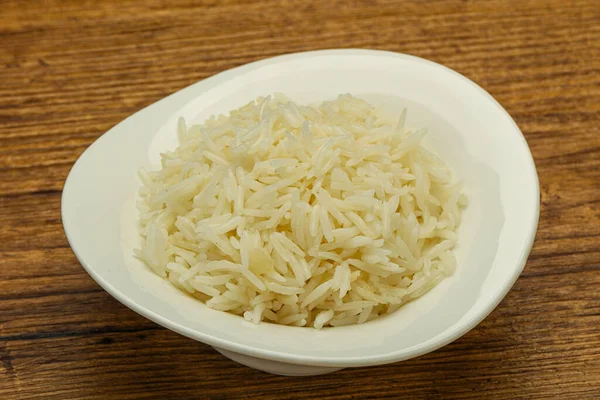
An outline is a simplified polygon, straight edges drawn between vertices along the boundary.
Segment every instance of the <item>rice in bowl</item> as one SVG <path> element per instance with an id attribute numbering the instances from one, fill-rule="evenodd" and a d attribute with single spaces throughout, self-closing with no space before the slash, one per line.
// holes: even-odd
<path id="1" fill-rule="evenodd" d="M 162 155 L 162 168 L 157 171 L 140 171 L 141 186 L 138 207 L 143 246 L 136 253 L 152 270 L 212 308 L 237 314 L 252 322 L 266 321 L 285 325 L 321 327 L 363 323 L 394 310 L 427 292 L 455 270 L 456 262 L 452 251 L 457 241 L 457 230 L 466 200 L 450 168 L 420 145 L 426 130 L 411 132 L 405 129 L 406 110 L 394 120 L 363 100 L 347 95 L 315 107 L 297 105 L 282 95 L 259 99 L 224 116 L 213 117 L 203 124 L 188 127 L 182 119 L 178 125 L 179 147 Z"/>

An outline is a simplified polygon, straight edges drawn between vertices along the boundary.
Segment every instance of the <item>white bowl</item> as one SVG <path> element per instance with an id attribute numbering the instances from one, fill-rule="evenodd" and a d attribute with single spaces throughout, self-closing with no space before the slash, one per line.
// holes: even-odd
<path id="1" fill-rule="evenodd" d="M 485 91 L 463 76 L 438 64 L 408 55 L 371 50 L 328 50 L 287 55 L 253 63 L 224 72 L 186 88 L 140 111 L 111 129 L 88 148 L 74 165 L 65 184 L 62 200 L 62 219 L 68 239 L 77 257 L 92 278 L 120 302 L 156 323 L 214 347 L 227 357 L 253 368 L 282 375 L 306 375 L 326 373 L 343 368 L 392 363 L 425 354 L 451 342 L 472 329 L 492 311 L 506 294 L 522 271 L 534 239 L 539 213 L 539 185 L 533 159 L 522 134 L 507 112 Z M 134 203 L 138 186 L 136 171 L 141 167 L 158 167 L 160 151 L 176 147 L 176 120 L 181 115 L 188 121 L 201 122 L 212 114 L 226 112 L 263 95 L 281 91 L 297 102 L 310 103 L 334 98 L 341 93 L 350 93 L 398 111 L 407 106 L 409 127 L 429 127 L 425 144 L 451 165 L 463 181 L 469 201 L 459 233 L 458 266 L 456 273 L 424 296 L 388 316 L 360 325 L 318 330 L 269 324 L 254 325 L 237 316 L 213 310 L 175 288 L 133 257 L 132 250 L 139 244 Z"/>

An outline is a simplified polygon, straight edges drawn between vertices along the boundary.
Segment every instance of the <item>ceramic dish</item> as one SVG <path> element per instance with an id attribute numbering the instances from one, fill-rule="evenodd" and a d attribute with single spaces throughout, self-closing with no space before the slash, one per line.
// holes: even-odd
<path id="1" fill-rule="evenodd" d="M 62 200 L 62 215 L 65 231 L 76 256 L 93 279 L 115 298 L 136 312 L 169 329 L 212 346 L 229 358 L 253 368 L 284 375 L 307 375 L 325 373 L 343 368 L 391 363 L 418 356 L 450 343 L 473 328 L 493 310 L 506 294 L 522 271 L 534 239 L 539 213 L 539 187 L 534 163 L 524 137 L 510 116 L 488 93 L 466 78 L 441 65 L 415 57 L 389 52 L 362 50 L 328 50 L 287 55 L 256 62 L 224 72 L 188 87 L 136 113 L 107 132 L 88 148 L 74 165 L 65 184 Z M 299 103 L 312 103 L 334 98 L 341 93 L 350 93 L 396 112 L 408 107 L 407 127 L 429 127 L 429 133 L 423 144 L 449 163 L 463 181 L 469 201 L 459 233 L 459 245 L 456 251 L 458 267 L 454 275 L 423 296 L 390 315 L 364 324 L 319 330 L 262 323 L 255 325 L 238 316 L 212 310 L 156 275 L 133 256 L 133 249 L 139 246 L 135 205 L 138 182 L 136 172 L 140 167 L 155 168 L 159 165 L 159 152 L 176 147 L 176 125 L 179 115 L 191 122 L 201 122 L 211 115 L 232 110 L 256 98 L 279 91 Z"/>

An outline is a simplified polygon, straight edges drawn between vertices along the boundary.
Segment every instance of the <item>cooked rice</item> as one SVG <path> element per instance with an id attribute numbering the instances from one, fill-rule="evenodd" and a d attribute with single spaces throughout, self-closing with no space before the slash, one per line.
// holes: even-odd
<path id="1" fill-rule="evenodd" d="M 405 129 L 406 111 L 395 121 L 390 120 L 381 110 L 360 99 L 345 94 L 316 108 L 297 105 L 280 94 L 259 99 L 226 115 L 212 117 L 202 125 L 187 126 L 182 118 L 178 125 L 179 147 L 162 155 L 162 168 L 157 171 L 140 171 L 141 187 L 138 205 L 143 247 L 135 253 L 155 272 L 214 309 L 235 313 L 256 324 L 264 320 L 285 325 L 321 327 L 363 323 L 395 310 L 405 303 L 422 295 L 453 273 L 456 263 L 453 253 L 457 238 L 456 232 L 466 200 L 448 167 L 419 144 L 426 131 L 411 132 Z"/>

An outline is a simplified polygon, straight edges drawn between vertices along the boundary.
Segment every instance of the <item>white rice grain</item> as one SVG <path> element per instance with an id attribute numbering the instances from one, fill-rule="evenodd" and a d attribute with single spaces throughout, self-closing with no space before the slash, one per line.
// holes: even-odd
<path id="1" fill-rule="evenodd" d="M 299 106 L 280 94 L 265 97 L 224 115 L 209 118 L 204 124 L 189 126 L 181 117 L 176 124 L 179 147 L 162 155 L 161 168 L 155 171 L 140 170 L 138 174 L 141 185 L 137 205 L 143 246 L 134 253 L 153 271 L 179 288 L 204 301 L 208 307 L 237 314 L 254 324 L 264 320 L 284 325 L 320 328 L 366 323 L 382 314 L 391 312 L 430 290 L 458 267 L 453 251 L 459 238 L 457 231 L 467 200 L 448 165 L 420 145 L 427 129 L 411 131 L 404 108 L 397 119 L 361 100 L 346 94 L 317 107 Z"/>

